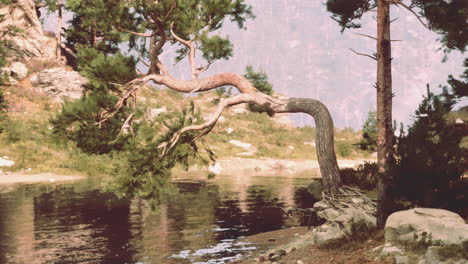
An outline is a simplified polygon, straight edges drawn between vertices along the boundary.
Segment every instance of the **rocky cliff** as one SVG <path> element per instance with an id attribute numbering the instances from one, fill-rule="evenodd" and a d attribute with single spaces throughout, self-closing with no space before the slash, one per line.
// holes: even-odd
<path id="1" fill-rule="evenodd" d="M 45 35 L 36 12 L 36 7 L 33 0 L 15 0 L 12 4 L 4 5 L 6 4 L 0 5 L 0 40 L 6 41 L 6 43 L 8 54 L 14 61 L 35 59 L 48 60 L 55 60 L 56 43 L 55 39 Z"/>

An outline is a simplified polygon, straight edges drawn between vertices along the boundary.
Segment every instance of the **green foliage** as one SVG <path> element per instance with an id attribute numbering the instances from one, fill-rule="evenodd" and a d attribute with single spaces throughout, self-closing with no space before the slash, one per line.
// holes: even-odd
<path id="1" fill-rule="evenodd" d="M 347 28 L 358 28 L 362 25 L 353 21 L 361 18 L 364 13 L 375 7 L 375 4 L 371 4 L 369 0 L 327 0 L 326 4 L 327 10 L 332 13 L 332 19 L 338 22 L 341 27 L 341 33 Z"/>
<path id="2" fill-rule="evenodd" d="M 78 69 L 83 76 L 87 77 L 89 82 L 84 86 L 89 92 L 80 99 L 75 101 L 66 101 L 62 107 L 62 111 L 55 116 L 51 121 L 54 128 L 54 133 L 58 138 L 70 140 L 76 143 L 79 148 L 88 153 L 99 154 L 107 153 L 114 150 L 121 150 L 125 145 L 129 136 L 119 136 L 121 128 L 126 117 L 126 106 L 110 119 L 99 126 L 97 124 L 100 120 L 100 113 L 105 110 L 113 108 L 117 101 L 117 97 L 109 92 L 119 92 L 118 84 L 123 84 L 135 78 L 136 76 L 135 69 L 136 61 L 131 57 L 126 57 L 119 53 L 112 55 L 106 55 L 93 48 L 82 47 L 78 47 L 78 55 L 79 62 Z"/>
<path id="3" fill-rule="evenodd" d="M 365 122 L 362 127 L 363 134 L 363 138 L 361 142 L 360 143 L 360 148 L 363 150 L 376 151 L 377 147 L 377 123 L 376 112 L 374 111 L 368 111 L 368 116 Z"/>
<path id="4" fill-rule="evenodd" d="M 432 0 L 415 0 L 411 5 L 419 8 L 419 14 L 427 19 L 430 29 L 440 35 L 440 40 L 446 49 L 446 53 L 450 49 L 456 49 L 462 52 L 466 50 L 466 46 L 468 43 L 468 38 L 466 37 L 468 34 L 468 6 L 465 0 L 454 0 L 450 1 Z"/>
<path id="5" fill-rule="evenodd" d="M 430 29 L 440 35 L 440 40 L 445 48 L 445 52 L 455 49 L 462 52 L 466 50 L 468 29 L 468 7 L 465 0 L 442 1 L 440 0 L 417 0 L 411 2 L 411 8 L 427 21 Z M 339 23 L 342 32 L 347 28 L 359 28 L 361 25 L 355 21 L 362 19 L 361 18 L 363 14 L 376 7 L 378 1 L 358 0 L 326 0 L 327 11 L 332 13 L 331 18 Z"/>
<path id="6" fill-rule="evenodd" d="M 164 144 L 168 143 L 174 134 L 182 128 L 193 124 L 195 120 L 201 120 L 200 113 L 195 111 L 193 102 L 190 107 L 182 111 L 164 115 L 158 119 L 162 124 L 157 123 L 146 125 L 141 130 L 142 132 L 128 152 L 127 161 L 122 164 L 117 164 L 114 173 L 115 181 L 109 185 L 110 189 L 115 191 L 120 195 L 141 197 L 149 200 L 153 206 L 157 205 L 173 192 L 174 188 L 171 184 L 171 170 L 179 163 L 185 170 L 194 162 L 200 162 L 203 164 L 208 164 L 208 160 L 198 154 L 198 146 L 194 139 L 200 131 L 190 131 L 181 135 L 176 144 L 165 153 L 165 148 L 161 147 Z M 202 144 L 208 154 L 208 158 L 214 161 L 214 154 Z M 164 125 L 166 131 L 160 132 L 160 125 Z"/>
<path id="7" fill-rule="evenodd" d="M 356 186 L 360 188 L 360 189 L 369 190 L 376 188 L 377 178 L 378 167 L 376 163 L 365 162 L 364 164 L 358 166 L 357 170 L 350 168 L 340 169 L 340 176 L 342 180 L 343 184 L 348 185 Z"/>
<path id="8" fill-rule="evenodd" d="M 467 131 L 466 123 L 459 125 L 447 121 L 447 117 L 451 112 L 456 102 L 454 95 L 450 93 L 447 87 L 443 87 L 443 94 L 436 95 L 430 92 L 428 86 L 428 93 L 417 109 L 414 123 L 408 130 L 407 135 L 402 131 L 397 141 L 398 167 L 399 171 L 397 181 L 398 190 L 407 198 L 424 206 L 447 206 L 455 194 L 453 190 L 459 182 L 463 174 L 468 154 L 468 149 L 459 147 L 463 138 L 467 136 Z"/>
<path id="9" fill-rule="evenodd" d="M 205 34 L 200 37 L 201 47 L 201 51 L 203 55 L 203 58 L 210 62 L 221 59 L 225 59 L 225 60 L 229 59 L 232 55 L 232 49 L 233 47 L 229 40 L 216 35 L 212 37 L 209 37 Z"/>
<path id="10" fill-rule="evenodd" d="M 272 85 L 271 85 L 268 80 L 268 75 L 264 72 L 262 71 L 258 72 L 254 71 L 253 67 L 249 64 L 246 68 L 246 72 L 243 76 L 250 81 L 255 88 L 260 91 L 271 96 L 273 93 Z M 249 104 L 248 106 L 250 111 L 254 112 L 258 112 L 260 113 L 264 112 L 268 113 L 271 117 L 274 113 L 270 112 L 268 108 L 261 106 L 253 104 Z"/>
<path id="11" fill-rule="evenodd" d="M 111 91 L 115 92 L 119 89 L 118 85 L 127 83 L 137 77 L 136 70 L 136 60 L 132 57 L 127 57 L 118 52 L 113 55 L 107 55 L 93 48 L 90 48 L 79 46 L 77 56 L 79 61 L 78 68 L 80 74 L 89 79 L 89 83 L 84 87 L 89 90 L 103 92 L 107 93 Z"/>
<path id="12" fill-rule="evenodd" d="M 465 58 L 464 63 L 465 70 L 463 74 L 460 76 L 461 80 L 455 78 L 451 75 L 449 75 L 449 79 L 448 82 L 452 89 L 455 96 L 459 98 L 466 97 L 468 97 L 468 58 Z"/>
<path id="13" fill-rule="evenodd" d="M 348 157 L 351 155 L 352 149 L 352 145 L 348 142 L 337 142 L 336 145 L 336 149 L 338 154 L 342 157 Z"/>

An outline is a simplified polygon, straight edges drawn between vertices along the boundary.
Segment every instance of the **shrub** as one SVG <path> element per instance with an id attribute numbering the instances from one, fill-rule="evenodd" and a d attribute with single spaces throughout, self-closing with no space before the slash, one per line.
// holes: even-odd
<path id="1" fill-rule="evenodd" d="M 268 82 L 268 75 L 264 72 L 263 71 L 257 72 L 254 71 L 252 66 L 248 65 L 246 68 L 246 74 L 244 74 L 244 77 L 248 79 L 256 89 L 268 95 L 272 95 L 273 93 L 272 85 Z M 271 116 L 275 113 L 270 112 L 268 108 L 254 104 L 249 104 L 248 106 L 250 111 L 262 113 L 265 112 L 269 115 Z"/>
<path id="2" fill-rule="evenodd" d="M 364 164 L 358 166 L 357 170 L 350 168 L 340 169 L 340 174 L 343 184 L 356 186 L 364 190 L 371 190 L 376 188 L 378 167 L 376 163 L 365 162 Z"/>
<path id="3" fill-rule="evenodd" d="M 352 151 L 352 145 L 348 142 L 338 142 L 336 145 L 338 154 L 342 157 L 349 157 Z"/>

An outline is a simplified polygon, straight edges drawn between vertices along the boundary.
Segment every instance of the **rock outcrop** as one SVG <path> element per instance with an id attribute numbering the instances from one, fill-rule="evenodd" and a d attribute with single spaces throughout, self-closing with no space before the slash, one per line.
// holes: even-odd
<path id="1" fill-rule="evenodd" d="M 43 31 L 42 26 L 37 16 L 35 4 L 33 0 L 15 0 L 12 4 L 4 5 L 0 5 L 0 15 L 2 18 L 0 21 L 0 39 L 7 42 L 8 55 L 16 61 L 32 59 L 51 60 L 55 60 L 57 43 L 55 39 L 45 35 Z"/>
<path id="2" fill-rule="evenodd" d="M 37 73 L 30 77 L 32 85 L 43 90 L 48 96 L 53 97 L 57 101 L 62 101 L 64 97 L 72 99 L 79 99 L 83 92 L 83 85 L 87 83 L 88 80 L 75 71 L 70 71 L 59 67 L 55 68 L 47 69 Z"/>
<path id="3" fill-rule="evenodd" d="M 314 209 L 318 217 L 326 221 L 323 225 L 316 227 L 312 232 L 312 236 L 315 244 L 322 245 L 333 244 L 345 239 L 352 239 L 355 237 L 364 237 L 370 231 L 374 230 L 376 226 L 376 203 L 372 200 L 364 195 L 364 193 L 357 189 L 349 187 L 343 187 L 338 191 L 342 192 L 338 195 L 343 199 L 335 202 L 329 197 L 314 204 Z"/>

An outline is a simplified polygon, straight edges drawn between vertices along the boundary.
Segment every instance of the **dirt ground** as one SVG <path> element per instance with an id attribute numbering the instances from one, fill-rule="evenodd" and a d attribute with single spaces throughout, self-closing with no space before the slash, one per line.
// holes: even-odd
<path id="1" fill-rule="evenodd" d="M 306 246 L 298 249 L 293 248 L 286 251 L 286 255 L 276 262 L 267 261 L 268 257 L 267 252 L 273 248 L 277 249 L 299 237 L 308 233 L 307 227 L 296 227 L 259 234 L 244 238 L 243 241 L 254 243 L 259 249 L 249 257 L 232 262 L 232 264 L 274 263 L 283 264 L 320 264 L 324 263 L 335 264 L 364 264 L 369 263 L 392 264 L 393 260 L 375 261 L 376 253 L 372 253 L 372 249 L 384 245 L 384 239 L 382 231 L 375 234 L 369 239 L 362 241 L 349 241 L 341 245 L 326 248 L 313 245 Z"/>

